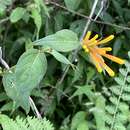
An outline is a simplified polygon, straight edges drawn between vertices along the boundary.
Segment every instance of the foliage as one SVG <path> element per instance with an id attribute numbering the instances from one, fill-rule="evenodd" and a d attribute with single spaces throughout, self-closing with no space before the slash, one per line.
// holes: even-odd
<path id="1" fill-rule="evenodd" d="M 106 112 L 105 119 L 106 123 L 115 129 L 122 130 L 120 129 L 125 130 L 126 130 L 126 126 L 127 122 L 129 125 L 129 119 L 130 113 L 128 104 L 129 100 L 129 92 L 130 94 L 129 87 L 129 76 L 130 68 L 129 63 L 126 63 L 126 68 L 124 68 L 120 69 L 120 74 L 119 76 L 115 78 L 115 80 L 117 84 L 118 85 L 113 85 L 109 88 L 111 93 L 111 97 L 110 95 L 109 100 L 111 103 L 108 105 L 106 105 L 106 109 L 107 113 Z"/>
<path id="2" fill-rule="evenodd" d="M 129 130 L 130 128 L 130 77 L 130 27 L 130 8 L 130 0 L 99 0 L 87 30 L 92 31 L 92 38 L 95 34 L 99 34 L 99 39 L 115 34 L 115 38 L 109 44 L 113 50 L 111 54 L 126 60 L 125 65 L 120 66 L 109 61 L 105 60 L 109 66 L 113 69 L 116 74 L 114 78 L 109 77 L 105 72 L 99 74 L 88 55 L 82 48 L 82 40 L 85 27 L 94 4 L 95 0 L 0 0 L 0 61 L 1 65 L 0 70 L 1 79 L 0 94 L 0 121 L 3 129 L 22 129 L 44 129 L 47 124 L 48 130 L 52 130 L 54 129 L 50 122 L 44 118 L 40 120 L 38 118 L 34 118 L 34 113 L 37 117 L 39 114 L 43 117 L 47 117 L 53 123 L 56 130 Z M 100 47 L 105 47 L 105 44 Z"/>
<path id="3" fill-rule="evenodd" d="M 35 129 L 40 130 L 54 130 L 54 129 L 51 123 L 46 118 L 42 119 L 38 119 L 34 117 L 29 117 L 28 115 L 28 117 L 24 119 L 19 117 L 20 116 L 16 117 L 16 119 L 14 120 L 9 118 L 8 116 L 4 115 L 1 114 L 0 117 L 0 124 L 2 124 L 2 126 L 3 130 L 14 130 L 12 129 L 20 130 L 24 130 L 22 129 L 27 130 L 37 130 Z"/>

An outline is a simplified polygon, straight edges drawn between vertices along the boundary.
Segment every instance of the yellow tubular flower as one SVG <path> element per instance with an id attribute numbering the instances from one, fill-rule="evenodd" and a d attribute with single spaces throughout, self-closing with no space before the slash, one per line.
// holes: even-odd
<path id="1" fill-rule="evenodd" d="M 90 38 L 91 34 L 91 30 L 90 32 L 89 30 L 82 42 L 82 48 L 86 51 L 84 52 L 88 52 L 90 56 L 90 57 L 92 60 L 98 71 L 99 72 L 101 73 L 103 70 L 107 70 L 106 71 L 112 78 L 115 74 L 114 71 L 108 66 L 106 64 L 103 58 L 104 57 L 105 57 L 119 64 L 124 64 L 125 62 L 125 60 L 119 58 L 111 55 L 109 54 L 107 54 L 107 52 L 112 50 L 112 48 L 110 47 L 102 47 L 102 48 L 97 45 L 100 45 L 106 43 L 110 41 L 114 38 L 114 35 L 111 35 L 102 40 L 97 40 L 98 36 L 97 34 L 92 38 Z"/>
<path id="2" fill-rule="evenodd" d="M 86 41 L 87 39 L 88 41 L 91 35 L 91 31 L 87 31 L 89 32 L 87 33 L 84 40 Z"/>
<path id="3" fill-rule="evenodd" d="M 100 59 L 96 57 L 96 56 L 91 53 L 90 54 L 90 55 L 96 67 L 98 72 L 101 73 L 102 72 L 102 68 L 100 64 Z"/>

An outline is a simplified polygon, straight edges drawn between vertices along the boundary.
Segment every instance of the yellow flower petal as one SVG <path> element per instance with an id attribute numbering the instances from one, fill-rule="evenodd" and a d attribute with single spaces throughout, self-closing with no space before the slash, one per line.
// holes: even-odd
<path id="1" fill-rule="evenodd" d="M 104 50 L 101 48 L 97 48 L 99 47 L 95 48 L 94 47 L 94 51 L 95 51 L 99 54 L 101 55 L 106 53 L 106 50 Z"/>
<path id="2" fill-rule="evenodd" d="M 86 41 L 87 39 L 88 41 L 91 35 L 91 31 L 88 31 L 84 39 Z"/>
<path id="3" fill-rule="evenodd" d="M 93 46 L 97 44 L 97 40 L 93 40 L 95 39 L 91 40 L 90 40 L 84 43 L 87 44 L 89 46 Z"/>
<path id="4" fill-rule="evenodd" d="M 100 67 L 105 70 L 106 70 L 108 74 L 112 77 L 115 75 L 114 71 L 108 66 L 105 64 L 103 59 L 101 59 L 102 57 L 101 58 L 97 56 L 96 58 L 96 56 L 94 52 L 92 53 L 92 57 L 94 54 L 98 63 L 99 65 L 100 63 Z"/>
<path id="5" fill-rule="evenodd" d="M 104 70 L 106 70 L 108 74 L 112 77 L 115 75 L 114 71 L 101 60 L 100 61 L 99 60 L 100 64 Z"/>
<path id="6" fill-rule="evenodd" d="M 88 47 L 86 45 L 82 45 L 82 48 L 85 49 Z"/>
<path id="7" fill-rule="evenodd" d="M 97 44 L 97 40 L 96 39 L 98 38 L 98 34 L 96 34 L 93 38 L 87 41 L 84 42 L 89 46 L 96 45 Z"/>
<path id="8" fill-rule="evenodd" d="M 86 51 L 84 52 L 89 52 L 89 51 L 86 45 L 82 45 L 82 48 Z"/>
<path id="9" fill-rule="evenodd" d="M 108 66 L 104 63 L 103 65 L 102 63 L 103 67 L 111 77 L 114 77 L 115 75 L 114 71 Z"/>
<path id="10" fill-rule="evenodd" d="M 113 49 L 109 47 L 99 48 L 100 47 L 95 47 L 94 50 L 101 55 L 107 54 L 106 53 L 106 51 L 111 51 Z"/>
<path id="11" fill-rule="evenodd" d="M 98 72 L 101 73 L 102 71 L 102 67 L 101 67 L 99 62 L 99 58 L 94 55 L 95 54 L 90 53 L 90 55 L 96 67 Z"/>
<path id="12" fill-rule="evenodd" d="M 90 41 L 94 41 L 98 38 L 98 34 L 97 34 L 91 39 L 90 40 Z"/>
<path id="13" fill-rule="evenodd" d="M 106 43 L 110 41 L 114 38 L 114 35 L 111 35 L 106 38 L 98 42 L 97 41 L 97 45 Z"/>
<path id="14" fill-rule="evenodd" d="M 108 51 L 112 51 L 112 48 L 110 47 L 104 47 L 100 49 L 103 49 L 101 50 Z"/>
<path id="15" fill-rule="evenodd" d="M 97 40 L 98 36 L 97 34 L 92 38 L 90 39 L 91 34 L 90 30 L 85 37 L 82 42 L 83 43 L 82 46 L 85 51 L 85 52 L 89 52 L 90 56 L 94 63 L 99 73 L 100 71 L 100 73 L 104 70 L 106 70 L 109 75 L 113 77 L 115 74 L 113 70 L 107 65 L 106 65 L 104 60 L 103 57 L 103 56 L 119 64 L 124 64 L 125 62 L 125 60 L 119 58 L 105 53 L 108 51 L 110 51 L 113 49 L 110 47 L 104 47 L 102 48 L 98 47 L 98 45 L 106 43 L 110 41 L 114 38 L 114 35 L 111 35 L 106 38 L 102 40 Z"/>
<path id="16" fill-rule="evenodd" d="M 119 58 L 108 54 L 103 54 L 103 56 L 119 64 L 124 64 L 125 62 L 125 60 Z"/>

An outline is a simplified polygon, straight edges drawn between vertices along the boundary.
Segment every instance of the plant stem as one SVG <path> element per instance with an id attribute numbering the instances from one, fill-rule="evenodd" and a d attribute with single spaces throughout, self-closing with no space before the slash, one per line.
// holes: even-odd
<path id="1" fill-rule="evenodd" d="M 91 11 L 89 17 L 88 21 L 87 22 L 82 35 L 80 41 L 82 41 L 86 33 L 91 22 L 91 18 L 93 17 L 95 11 L 98 1 L 99 0 L 95 0 Z"/>
<path id="2" fill-rule="evenodd" d="M 9 21 L 9 17 L 7 17 L 5 18 L 0 20 L 0 24 L 2 24 L 8 21 Z"/>
<path id="3" fill-rule="evenodd" d="M 30 104 L 32 108 L 32 111 L 33 109 L 36 114 L 37 118 L 41 119 L 42 118 L 41 115 L 38 110 L 32 98 L 30 96 L 29 98 Z"/>
<path id="4" fill-rule="evenodd" d="M 85 15 L 70 9 L 66 8 L 66 7 L 59 4 L 55 2 L 50 1 L 49 3 L 54 5 L 67 11 L 73 14 L 81 17 L 87 19 L 89 19 L 93 22 L 100 24 L 109 26 L 121 29 L 126 30 L 130 30 L 130 28 L 125 26 L 126 25 L 122 26 L 115 24 L 107 22 L 105 22 L 97 20 L 90 18 L 88 18 L 90 17 Z M 97 16 L 98 16 L 98 15 L 97 14 Z"/>

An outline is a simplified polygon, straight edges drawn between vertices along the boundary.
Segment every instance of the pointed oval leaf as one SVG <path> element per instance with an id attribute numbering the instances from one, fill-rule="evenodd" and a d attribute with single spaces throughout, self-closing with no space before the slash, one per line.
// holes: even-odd
<path id="1" fill-rule="evenodd" d="M 29 50 L 22 55 L 18 61 L 18 64 L 17 62 L 15 71 L 16 75 L 16 79 L 19 83 L 20 84 L 19 89 L 20 87 L 21 85 L 22 89 L 24 89 L 29 90 L 27 89 L 32 89 L 38 85 L 45 74 L 47 69 L 47 61 L 45 56 L 44 53 L 39 51 L 40 50 L 35 49 L 31 49 Z M 22 87 L 24 86 L 25 88 Z"/>
<path id="2" fill-rule="evenodd" d="M 51 50 L 49 53 L 55 57 L 56 59 L 57 60 L 62 63 L 67 64 L 73 65 L 72 64 L 64 55 L 63 55 L 55 50 Z"/>
<path id="3" fill-rule="evenodd" d="M 45 55 L 38 50 L 36 49 L 30 49 L 21 56 L 17 63 L 14 71 L 10 70 L 13 72 L 6 72 L 3 76 L 3 84 L 6 92 L 9 97 L 15 102 L 17 106 L 21 106 L 22 108 L 26 110 L 26 112 L 29 112 L 29 97 L 32 90 L 35 87 L 39 84 L 45 73 L 47 68 L 47 63 Z"/>
<path id="4" fill-rule="evenodd" d="M 59 31 L 52 35 L 50 35 L 41 39 L 40 39 L 36 41 L 34 41 L 34 45 L 40 45 L 44 47 L 49 47 L 55 50 L 63 52 L 66 52 L 74 50 L 80 46 L 80 43 L 76 34 L 76 33 L 73 32 L 69 30 L 66 29 L 64 30 Z"/>

